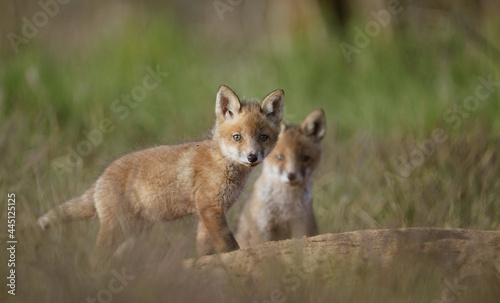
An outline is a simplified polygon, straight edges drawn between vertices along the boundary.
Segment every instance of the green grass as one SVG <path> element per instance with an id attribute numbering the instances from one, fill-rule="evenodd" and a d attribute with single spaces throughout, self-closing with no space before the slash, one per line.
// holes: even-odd
<path id="1" fill-rule="evenodd" d="M 155 145 L 176 143 L 205 137 L 213 125 L 215 94 L 219 85 L 227 84 L 241 96 L 259 99 L 272 90 L 282 87 L 286 95 L 285 121 L 298 123 L 313 109 L 323 107 L 327 115 L 328 125 L 323 163 L 315 178 L 314 207 L 321 233 L 339 232 L 370 228 L 391 228 L 417 226 L 458 227 L 474 229 L 498 229 L 500 222 L 500 122 L 499 89 L 495 91 L 454 130 L 443 114 L 475 92 L 479 76 L 500 80 L 497 58 L 467 37 L 460 28 L 451 27 L 422 35 L 410 30 L 395 30 L 392 40 L 374 38 L 369 46 L 347 64 L 339 48 L 340 41 L 352 42 L 352 28 L 363 21 L 352 21 L 344 37 L 333 33 L 326 41 L 314 42 L 296 36 L 290 48 L 274 48 L 259 39 L 251 40 L 243 47 L 233 47 L 231 41 L 198 34 L 186 29 L 171 16 L 161 12 L 141 11 L 126 19 L 120 32 L 97 34 L 91 42 L 79 48 L 53 49 L 36 39 L 22 46 L 19 54 L 0 51 L 0 190 L 5 201 L 7 192 L 16 192 L 18 224 L 20 276 L 28 282 L 43 281 L 43 285 L 23 290 L 27 302 L 34 302 L 47 289 L 41 300 L 61 300 L 71 292 L 78 297 L 99 289 L 85 271 L 98 223 L 74 223 L 43 236 L 36 231 L 35 218 L 52 207 L 73 196 L 81 194 L 113 159 L 128 152 Z M 188 256 L 194 256 L 194 232 L 192 220 L 161 224 L 155 230 L 160 258 L 171 265 Z M 58 175 L 52 166 L 87 137 L 81 132 L 95 129 L 105 117 L 112 121 L 114 129 L 70 170 Z M 113 101 L 142 83 L 147 67 L 157 67 L 170 74 L 122 119 L 112 108 Z M 396 178 L 398 156 L 406 157 L 439 126 L 449 136 L 406 178 Z M 158 298 L 163 292 L 145 283 L 129 298 Z M 171 277 L 164 283 L 179 296 L 188 296 L 191 288 Z M 229 215 L 231 225 L 235 227 L 242 203 L 238 203 Z M 173 249 L 185 236 L 187 240 L 182 249 Z M 3 253 L 0 259 L 3 267 L 6 262 Z M 492 33 L 486 22 L 485 32 Z M 2 227 L 6 226 L 4 209 Z M 20 277 L 18 286 L 26 285 Z"/>

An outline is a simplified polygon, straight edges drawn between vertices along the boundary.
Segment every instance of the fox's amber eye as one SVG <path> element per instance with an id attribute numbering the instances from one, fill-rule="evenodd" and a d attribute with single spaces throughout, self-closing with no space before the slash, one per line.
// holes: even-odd
<path id="1" fill-rule="evenodd" d="M 233 136 L 233 140 L 238 142 L 242 140 L 242 136 L 240 134 L 236 134 L 234 135 Z"/>
<path id="2" fill-rule="evenodd" d="M 260 136 L 260 140 L 263 142 L 267 141 L 268 137 L 268 135 L 263 134 L 261 135 Z"/>
<path id="3" fill-rule="evenodd" d="M 310 157 L 306 155 L 302 156 L 302 161 L 305 162 L 309 161 L 310 159 Z"/>
<path id="4" fill-rule="evenodd" d="M 279 161 L 283 161 L 284 160 L 284 156 L 280 154 L 279 153 L 276 157 Z"/>

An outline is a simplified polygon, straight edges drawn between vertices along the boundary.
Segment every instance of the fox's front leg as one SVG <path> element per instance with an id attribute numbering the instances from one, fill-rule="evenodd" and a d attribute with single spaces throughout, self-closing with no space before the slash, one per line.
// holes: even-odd
<path id="1" fill-rule="evenodd" d="M 201 219 L 200 218 L 198 222 L 197 235 L 197 251 L 199 256 L 210 255 L 215 253 L 212 238 Z"/>
<path id="2" fill-rule="evenodd" d="M 233 234 L 230 229 L 224 212 L 220 207 L 214 206 L 207 206 L 198 209 L 199 220 L 197 242 L 198 248 L 198 252 L 200 255 L 204 255 L 213 253 L 213 247 L 214 245 L 217 252 L 227 252 L 239 249 L 239 246 Z"/>

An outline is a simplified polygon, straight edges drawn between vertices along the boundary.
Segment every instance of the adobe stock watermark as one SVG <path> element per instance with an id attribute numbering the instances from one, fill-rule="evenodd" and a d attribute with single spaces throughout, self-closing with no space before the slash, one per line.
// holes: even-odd
<path id="1" fill-rule="evenodd" d="M 492 73 L 486 77 L 482 76 L 477 77 L 478 83 L 473 94 L 466 97 L 460 102 L 455 103 L 443 113 L 443 119 L 452 129 L 456 130 L 460 128 L 464 120 L 470 117 L 472 113 L 476 111 L 480 106 L 482 102 L 487 101 L 500 85 L 500 81 L 494 81 Z M 448 141 L 448 134 L 443 128 L 434 128 L 431 134 L 431 137 L 416 144 L 416 147 L 407 154 L 402 154 L 398 156 L 396 166 L 397 168 L 395 174 L 387 171 L 384 174 L 386 179 L 390 180 L 394 179 L 401 180 L 407 179 L 415 169 L 423 165 L 427 159 L 435 152 L 438 145 Z"/>
<path id="2" fill-rule="evenodd" d="M 51 166 L 60 180 L 64 174 L 72 171 L 83 162 L 83 157 L 90 155 L 103 141 L 104 135 L 108 135 L 116 129 L 116 125 L 111 118 L 104 118 L 99 121 L 96 127 L 90 130 L 85 129 L 81 132 L 85 138 L 78 142 L 74 147 L 66 146 L 66 155 L 59 157 L 52 161 Z M 144 101 L 147 97 L 149 92 L 155 89 L 170 73 L 160 71 L 159 64 L 154 71 L 149 65 L 145 68 L 147 73 L 143 78 L 141 84 L 133 87 L 129 94 L 122 94 L 120 98 L 115 99 L 111 102 L 110 109 L 113 114 L 117 115 L 118 119 L 123 120 L 127 118 L 130 114 L 131 110 L 136 109 L 140 103 Z"/>
<path id="3" fill-rule="evenodd" d="M 224 14 L 229 11 L 230 12 L 234 10 L 237 6 L 241 5 L 244 1 L 245 0 L 214 0 L 212 3 L 217 14 L 220 20 L 223 21 L 224 19 Z"/>
<path id="4" fill-rule="evenodd" d="M 355 54 L 360 54 L 362 50 L 368 47 L 371 43 L 372 39 L 376 37 L 381 33 L 382 29 L 387 27 L 391 22 L 394 16 L 400 14 L 404 9 L 399 0 L 393 0 L 388 3 L 385 9 L 382 9 L 378 11 L 371 10 L 370 14 L 373 18 L 373 20 L 367 22 L 364 28 L 354 27 L 355 34 L 353 38 L 353 45 L 342 41 L 339 46 L 348 64 L 352 62 L 352 56 Z"/>
<path id="5" fill-rule="evenodd" d="M 7 37 L 16 55 L 19 51 L 19 46 L 22 44 L 26 44 L 33 38 L 38 34 L 40 28 L 44 27 L 48 24 L 50 19 L 54 17 L 60 12 L 61 6 L 67 4 L 72 0 L 39 0 L 38 4 L 41 9 L 34 13 L 29 20 L 25 15 L 21 19 L 22 24 L 21 27 L 21 35 L 11 32 L 7 33 Z"/>
<path id="6" fill-rule="evenodd" d="M 85 302 L 90 303 L 97 303 L 95 302 L 104 303 L 109 303 L 113 301 L 113 296 L 122 292 L 131 280 L 132 282 L 136 277 L 132 275 L 127 275 L 124 268 L 122 268 L 121 273 L 113 269 L 111 272 L 113 276 L 108 283 L 107 288 L 99 290 L 95 297 L 87 297 Z"/>

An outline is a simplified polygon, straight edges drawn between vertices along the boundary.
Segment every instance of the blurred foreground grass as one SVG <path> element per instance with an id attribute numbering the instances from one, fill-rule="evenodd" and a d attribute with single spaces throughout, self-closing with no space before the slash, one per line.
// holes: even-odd
<path id="1" fill-rule="evenodd" d="M 300 36 L 294 38 L 290 47 L 276 47 L 264 39 L 237 46 L 226 40 L 197 34 L 184 28 L 171 17 L 159 12 L 140 11 L 124 20 L 118 32 L 98 34 L 91 44 L 62 51 L 36 41 L 23 45 L 16 56 L 4 50 L 0 52 L 0 189 L 1 193 L 16 192 L 18 225 L 20 275 L 18 287 L 29 303 L 47 291 L 42 300 L 61 301 L 73 292 L 77 298 L 98 289 L 85 270 L 98 226 L 97 222 L 74 223 L 60 228 L 42 237 L 35 225 L 35 218 L 55 205 L 83 192 L 112 160 L 125 153 L 154 145 L 178 143 L 207 136 L 213 124 L 215 93 L 220 84 L 230 85 L 240 97 L 261 98 L 273 89 L 283 88 L 286 95 L 286 122 L 299 122 L 313 109 L 321 107 L 327 112 L 328 125 L 323 164 L 315 179 L 314 206 L 321 233 L 350 231 L 359 229 L 422 226 L 498 229 L 500 222 L 500 123 L 499 86 L 494 86 L 487 98 L 466 110 L 459 108 L 481 83 L 478 77 L 499 81 L 498 60 L 491 51 L 475 44 L 459 28 L 435 29 L 425 35 L 403 30 L 396 31 L 391 41 L 375 38 L 348 64 L 339 48 L 340 41 L 352 42 L 352 32 L 343 36 L 332 33 L 326 40 L 313 42 Z M 194 255 L 194 227 L 190 219 L 181 222 L 160 224 L 154 231 L 158 237 L 154 251 L 161 249 L 159 262 L 167 262 L 158 268 L 180 273 L 177 260 Z M 53 165 L 89 138 L 84 134 L 98 128 L 104 118 L 114 126 L 72 167 L 57 171 Z M 158 69 L 169 74 L 139 102 L 127 104 L 120 101 L 121 111 L 112 104 L 141 85 L 148 72 L 145 68 Z M 196 300 L 203 300 L 203 295 L 190 293 L 194 284 L 170 276 L 166 288 Z M 129 298 L 157 298 L 164 293 L 154 283 Z M 231 224 L 235 227 L 241 206 L 239 202 L 230 213 Z M 441 142 L 429 141 L 437 129 L 441 130 Z M 44 287 L 29 289 L 27 285 L 44 281 Z M 2 231 L 7 216 L 2 209 Z M 353 20 L 351 28 L 363 21 Z M 2 267 L 7 263 L 2 253 Z M 0 288 L 3 298 L 6 285 Z"/>

